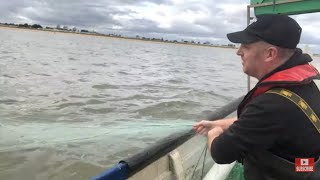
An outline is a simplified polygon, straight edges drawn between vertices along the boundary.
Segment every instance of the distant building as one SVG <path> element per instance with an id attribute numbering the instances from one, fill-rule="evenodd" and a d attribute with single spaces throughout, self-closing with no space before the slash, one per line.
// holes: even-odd
<path id="1" fill-rule="evenodd" d="M 34 24 L 30 27 L 36 29 L 41 29 L 44 28 L 40 25 L 38 24 Z"/>
<path id="2" fill-rule="evenodd" d="M 235 45 L 233 44 L 229 44 L 226 46 L 230 47 L 235 48 Z"/>
<path id="3" fill-rule="evenodd" d="M 82 29 L 81 32 L 84 33 L 88 33 L 90 31 Z"/>

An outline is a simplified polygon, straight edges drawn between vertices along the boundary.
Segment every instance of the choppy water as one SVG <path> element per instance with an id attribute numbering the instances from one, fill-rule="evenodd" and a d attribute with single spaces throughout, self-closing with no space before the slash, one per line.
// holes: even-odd
<path id="1" fill-rule="evenodd" d="M 240 61 L 233 49 L 216 48 L 160 43 L 55 33 L 7 29 L 0 29 L 0 179 L 87 179 L 122 159 L 149 145 L 173 132 L 190 129 L 194 121 L 203 118 L 207 114 L 219 107 L 244 94 L 246 90 L 246 76 L 242 73 Z"/>

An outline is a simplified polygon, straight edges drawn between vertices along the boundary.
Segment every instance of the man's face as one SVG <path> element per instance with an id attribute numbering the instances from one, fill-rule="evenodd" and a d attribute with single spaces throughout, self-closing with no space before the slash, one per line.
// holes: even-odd
<path id="1" fill-rule="evenodd" d="M 243 68 L 244 73 L 248 74 L 248 75 L 256 78 L 259 79 L 261 75 L 262 71 L 264 67 L 264 56 L 265 44 L 262 42 L 254 42 L 256 43 L 246 44 L 241 44 L 237 52 L 237 55 L 241 56 Z"/>

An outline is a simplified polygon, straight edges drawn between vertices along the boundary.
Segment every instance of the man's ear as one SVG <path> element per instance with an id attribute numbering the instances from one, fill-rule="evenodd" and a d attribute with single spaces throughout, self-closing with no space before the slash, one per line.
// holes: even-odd
<path id="1" fill-rule="evenodd" d="M 278 49 L 276 47 L 270 46 L 272 47 L 268 47 L 265 51 L 265 55 L 266 59 L 265 57 L 265 62 L 271 62 L 276 59 L 276 58 L 278 55 Z"/>

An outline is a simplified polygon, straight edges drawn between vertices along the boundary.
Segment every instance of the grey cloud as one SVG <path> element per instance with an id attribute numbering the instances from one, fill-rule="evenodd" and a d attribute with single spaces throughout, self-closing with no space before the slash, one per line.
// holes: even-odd
<path id="1" fill-rule="evenodd" d="M 184 4 L 178 7 L 177 10 L 180 13 L 189 11 L 196 12 L 205 12 L 209 13 L 207 18 L 198 20 L 194 24 L 183 22 L 174 22 L 171 28 L 160 28 L 154 23 L 146 29 L 144 27 L 143 32 L 147 31 L 157 33 L 162 33 L 183 35 L 192 36 L 210 37 L 225 38 L 227 32 L 231 32 L 237 30 L 243 29 L 246 25 L 246 19 L 240 18 L 245 16 L 245 11 L 239 11 L 234 16 L 230 17 L 226 17 L 226 15 L 222 13 L 222 10 L 214 6 L 214 2 L 208 2 L 205 4 L 198 4 L 196 3 Z M 132 31 L 137 31 L 137 29 L 128 27 L 127 31 L 134 30 Z M 229 24 L 225 24 L 226 21 Z M 243 24 L 239 24 L 240 21 Z"/>
<path id="2" fill-rule="evenodd" d="M 12 21 L 15 19 L 13 18 L 22 8 L 27 7 L 28 7 L 28 3 L 24 1 L 19 0 L 15 0 L 9 1 L 2 0 L 2 2 L 0 4 L 0 20 L 3 22 L 8 21 Z"/>
<path id="3" fill-rule="evenodd" d="M 300 38 L 300 43 L 305 44 L 320 44 L 320 38 L 315 37 L 313 34 L 302 33 L 301 40 Z"/>
<path id="4" fill-rule="evenodd" d="M 111 0 L 107 1 L 103 0 L 95 0 L 94 2 L 85 0 L 48 0 L 44 1 L 36 0 L 31 1 L 15 0 L 1 2 L 0 9 L 0 18 L 1 22 L 9 21 L 15 23 L 18 21 L 17 17 L 18 15 L 30 19 L 35 23 L 50 24 L 54 25 L 57 24 L 62 24 L 76 26 L 99 26 L 102 24 L 107 24 L 118 25 L 120 24 L 113 20 L 111 16 L 116 14 L 121 15 L 127 14 L 132 12 L 127 10 L 123 11 L 113 8 L 113 6 L 130 5 L 134 5 L 146 2 L 145 0 Z M 158 1 L 155 0 L 151 2 L 163 3 L 167 1 Z M 31 6 L 35 11 L 30 11 Z"/>

